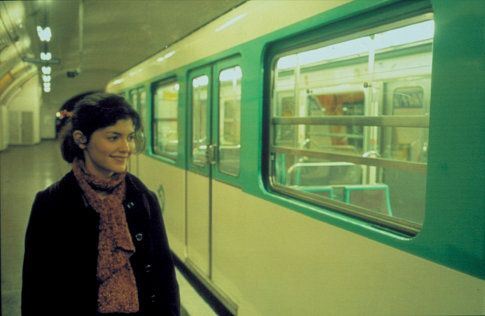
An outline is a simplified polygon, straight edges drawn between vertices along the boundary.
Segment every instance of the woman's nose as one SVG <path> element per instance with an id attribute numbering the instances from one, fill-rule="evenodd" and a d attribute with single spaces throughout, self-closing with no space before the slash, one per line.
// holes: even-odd
<path id="1" fill-rule="evenodd" d="M 131 142 L 130 141 L 126 139 L 122 139 L 121 142 L 120 147 L 120 151 L 125 152 L 131 152 L 132 150 Z"/>

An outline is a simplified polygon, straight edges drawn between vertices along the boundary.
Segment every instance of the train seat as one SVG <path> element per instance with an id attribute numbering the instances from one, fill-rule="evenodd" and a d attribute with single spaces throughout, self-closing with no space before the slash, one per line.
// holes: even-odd
<path id="1" fill-rule="evenodd" d="M 344 194 L 344 203 L 351 204 L 367 208 L 373 210 L 377 210 L 390 216 L 393 216 L 392 207 L 391 208 L 389 188 L 387 184 L 378 183 L 374 184 L 369 184 L 347 185 L 343 186 Z"/>

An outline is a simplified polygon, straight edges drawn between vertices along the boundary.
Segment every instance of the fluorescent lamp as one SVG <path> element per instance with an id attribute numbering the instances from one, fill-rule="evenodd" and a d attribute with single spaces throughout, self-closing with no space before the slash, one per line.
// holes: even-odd
<path id="1" fill-rule="evenodd" d="M 378 33 L 371 36 L 366 36 L 323 47 L 302 52 L 280 58 L 277 63 L 277 70 L 294 69 L 297 65 L 301 66 L 331 62 L 347 58 L 354 58 L 369 55 L 371 50 L 380 51 L 388 49 L 397 49 L 409 45 L 419 45 L 424 42 L 432 40 L 434 33 L 434 21 L 430 20 Z"/>

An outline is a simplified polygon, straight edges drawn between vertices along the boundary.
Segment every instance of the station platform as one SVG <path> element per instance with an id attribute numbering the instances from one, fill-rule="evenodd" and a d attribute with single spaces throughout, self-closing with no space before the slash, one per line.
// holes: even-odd
<path id="1" fill-rule="evenodd" d="M 70 170 L 70 165 L 63 160 L 60 153 L 58 141 L 54 140 L 46 140 L 36 145 L 28 146 L 10 146 L 0 153 L 0 192 L 1 248 L 1 315 L 8 316 L 21 316 L 20 305 L 21 282 L 25 232 L 33 200 L 37 192 L 45 188 L 59 179 Z M 177 277 L 180 288 L 181 303 L 182 307 L 181 315 L 211 316 L 217 314 L 204 300 L 181 272 L 177 269 Z"/>

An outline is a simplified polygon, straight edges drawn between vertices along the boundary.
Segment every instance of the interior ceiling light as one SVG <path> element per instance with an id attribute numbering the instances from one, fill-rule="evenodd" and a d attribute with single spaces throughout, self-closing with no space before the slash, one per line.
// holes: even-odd
<path id="1" fill-rule="evenodd" d="M 409 45 L 418 44 L 432 40 L 434 33 L 434 22 L 431 20 L 414 24 L 367 36 L 307 51 L 283 57 L 278 60 L 277 69 L 293 69 L 296 65 L 303 66 L 318 63 L 327 62 L 341 58 L 346 58 L 364 56 L 368 55 L 371 47 L 376 51 L 383 51 L 387 49 L 395 49 Z"/>

